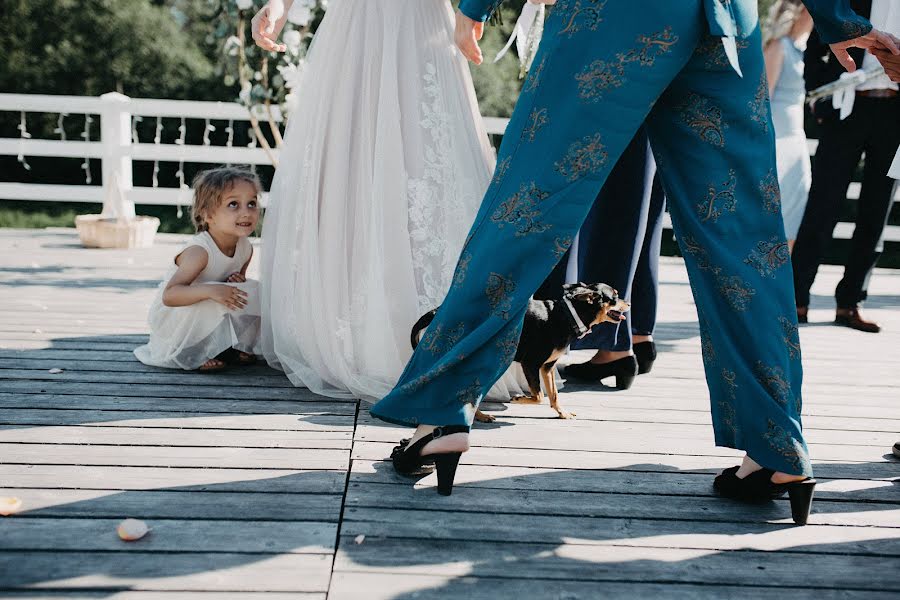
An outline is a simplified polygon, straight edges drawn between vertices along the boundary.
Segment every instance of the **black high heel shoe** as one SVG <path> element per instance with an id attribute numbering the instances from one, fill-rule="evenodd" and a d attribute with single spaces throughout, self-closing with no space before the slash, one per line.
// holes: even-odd
<path id="1" fill-rule="evenodd" d="M 589 362 L 577 364 L 572 364 L 566 367 L 565 375 L 588 381 L 598 381 L 611 376 L 616 376 L 616 389 L 623 390 L 629 389 L 638 373 L 638 363 L 635 356 L 627 356 L 617 360 L 605 363 L 597 363 Z"/>
<path id="2" fill-rule="evenodd" d="M 439 494 L 447 496 L 451 495 L 457 468 L 462 452 L 440 453 L 421 456 L 421 450 L 431 441 L 447 435 L 458 433 L 469 433 L 470 427 L 460 425 L 450 425 L 435 428 L 433 432 L 425 436 L 410 446 L 407 440 L 402 440 L 400 445 L 396 446 L 393 451 L 391 457 L 395 470 L 400 474 L 406 476 L 424 476 L 437 469 L 438 484 L 437 489 Z"/>
<path id="3" fill-rule="evenodd" d="M 816 480 L 811 478 L 799 481 L 781 484 L 775 484 L 770 480 L 775 471 L 764 468 L 754 472 L 742 479 L 737 477 L 738 465 L 725 470 L 714 479 L 714 487 L 720 495 L 741 501 L 753 503 L 761 503 L 782 497 L 786 492 L 789 496 L 793 520 L 798 525 L 806 525 L 810 513 Z"/>
<path id="4" fill-rule="evenodd" d="M 633 345 L 633 349 L 638 365 L 638 374 L 646 374 L 650 372 L 657 357 L 656 344 L 652 341 L 645 341 Z"/>

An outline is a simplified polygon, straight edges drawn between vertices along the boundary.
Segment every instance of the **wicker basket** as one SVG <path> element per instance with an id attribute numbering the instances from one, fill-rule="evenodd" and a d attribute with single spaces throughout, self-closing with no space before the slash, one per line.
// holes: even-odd
<path id="1" fill-rule="evenodd" d="M 97 214 L 76 216 L 75 223 L 81 242 L 85 247 L 96 248 L 144 248 L 151 247 L 160 222 L 156 217 L 137 216 L 133 220 L 121 222 L 115 219 L 109 219 Z"/>

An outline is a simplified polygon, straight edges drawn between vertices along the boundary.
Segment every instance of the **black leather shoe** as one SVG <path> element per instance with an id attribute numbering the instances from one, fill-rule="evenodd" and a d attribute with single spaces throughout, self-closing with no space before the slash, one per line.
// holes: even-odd
<path id="1" fill-rule="evenodd" d="M 633 349 L 638 365 L 638 374 L 646 374 L 650 372 L 657 357 L 657 350 L 654 341 L 645 341 L 633 345 Z"/>
<path id="2" fill-rule="evenodd" d="M 797 319 L 799 324 L 804 324 L 808 323 L 808 306 L 796 306 L 797 314 Z"/>
<path id="3" fill-rule="evenodd" d="M 849 308 L 838 308 L 835 317 L 835 324 L 870 333 L 877 333 L 881 331 L 880 325 L 876 322 L 865 320 L 861 315 L 858 307 L 853 307 Z"/>
<path id="4" fill-rule="evenodd" d="M 638 362 L 635 356 L 627 356 L 620 359 L 606 363 L 595 363 L 589 362 L 569 365 L 565 370 L 565 375 L 587 381 L 599 381 L 608 377 L 616 376 L 616 389 L 623 390 L 630 388 L 638 372 Z"/>
<path id="5" fill-rule="evenodd" d="M 714 479 L 714 487 L 719 494 L 725 497 L 749 503 L 762 503 L 781 497 L 786 493 L 789 495 L 793 519 L 796 524 L 803 525 L 807 523 L 811 508 L 816 480 L 811 478 L 794 482 L 782 484 L 775 484 L 770 480 L 775 471 L 764 468 L 754 472 L 744 478 L 738 478 L 736 474 L 740 467 L 736 466 L 725 470 Z"/>

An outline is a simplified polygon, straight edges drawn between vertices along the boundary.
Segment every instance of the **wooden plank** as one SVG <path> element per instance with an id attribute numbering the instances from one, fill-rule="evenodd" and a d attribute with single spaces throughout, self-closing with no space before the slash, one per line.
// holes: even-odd
<path id="1" fill-rule="evenodd" d="M 25 445 L 44 444 L 83 444 L 111 446 L 146 447 L 152 452 L 155 447 L 190 448 L 209 447 L 232 448 L 263 448 L 343 450 L 349 454 L 351 439 L 329 439 L 330 432 L 314 432 L 256 429 L 252 430 L 197 428 L 155 427 L 151 420 L 145 427 L 105 426 L 84 426 L 0 427 L 0 443 Z M 15 452 L 11 452 L 11 457 L 15 457 Z"/>
<path id="2" fill-rule="evenodd" d="M 304 494 L 343 494 L 346 476 L 342 470 L 290 470 L 203 468 L 127 467 L 64 465 L 42 465 L 37 469 L 32 465 L 10 465 L 0 464 L 0 479 L 7 488 L 85 489 L 106 490 L 161 490 L 169 488 L 178 488 L 185 491 L 252 492 Z M 11 489 L 9 495 L 15 495 L 19 492 Z"/>
<path id="3" fill-rule="evenodd" d="M 195 398 L 200 397 L 214 398 L 218 396 L 224 399 L 289 400 L 300 402 L 309 400 L 319 402 L 324 401 L 325 397 L 311 394 L 308 390 L 290 387 L 249 387 L 227 383 L 216 385 L 210 379 L 208 385 L 141 384 L 137 383 L 125 385 L 108 383 L 86 383 L 55 380 L 40 381 L 12 380 L 3 381 L 0 376 L 0 387 L 4 392 L 13 393 L 90 395 L 121 397 Z M 342 401 L 355 404 L 358 400 L 331 398 L 336 402 Z M 208 377 L 204 374 L 196 377 Z"/>
<path id="4" fill-rule="evenodd" d="M 811 554 L 859 555 L 900 557 L 900 528 L 823 526 L 811 525 L 801 528 L 786 528 L 780 524 L 761 523 L 701 522 L 673 519 L 588 517 L 584 516 L 501 514 L 486 511 L 467 514 L 465 519 L 460 519 L 459 514 L 451 511 L 347 507 L 340 534 L 346 537 L 428 539 L 491 542 L 533 543 L 660 548 L 692 548 L 722 551 L 751 550 L 771 552 L 801 552 Z"/>
<path id="5" fill-rule="evenodd" d="M 351 538 L 342 538 L 336 558 L 335 571 L 359 571 L 380 573 L 438 575 L 461 577 L 500 577 L 514 579 L 557 579 L 569 581 L 638 581 L 724 585 L 770 585 L 774 581 L 797 581 L 814 588 L 846 588 L 877 591 L 900 591 L 895 572 L 897 561 L 892 557 L 760 552 L 755 551 L 717 552 L 701 549 L 644 548 L 566 544 L 502 544 L 482 542 L 369 538 L 362 544 L 354 544 Z"/>
<path id="6" fill-rule="evenodd" d="M 463 464 L 549 468 L 577 470 L 616 469 L 639 472 L 648 471 L 692 471 L 713 474 L 740 462 L 741 452 L 718 448 L 722 455 L 649 454 L 631 451 L 611 452 L 572 451 L 482 447 L 476 446 L 463 456 Z M 857 462 L 839 460 L 830 461 L 814 454 L 812 460 L 815 472 L 823 477 L 841 479 L 893 478 L 897 476 L 897 464 L 895 460 L 886 456 L 887 448 L 880 455 L 869 460 Z M 395 443 L 368 443 L 356 441 L 353 447 L 352 459 L 382 461 L 389 457 Z M 398 431 L 397 440 L 403 435 Z"/>
<path id="7" fill-rule="evenodd" d="M 160 592 L 144 591 L 78 590 L 3 591 L 4 600 L 26 599 L 31 600 L 55 600 L 66 599 L 89 600 L 249 600 L 326 600 L 328 594 L 305 592 L 278 593 L 266 592 L 259 593 L 251 592 L 220 592 L 198 591 L 191 592 L 181 591 Z"/>
<path id="8" fill-rule="evenodd" d="M 9 393 L 0 392 L 0 409 L 34 409 L 89 410 L 129 412 L 183 413 L 221 414 L 290 414 L 352 416 L 356 413 L 355 404 L 343 401 L 332 401 L 326 398 L 309 394 L 309 399 L 299 403 L 293 399 L 269 400 L 194 397 L 189 399 L 176 398 L 113 396 Z"/>
<path id="9" fill-rule="evenodd" d="M 581 581 L 557 579 L 514 579 L 507 577 L 487 577 L 444 575 L 426 575 L 404 572 L 400 575 L 391 572 L 375 573 L 364 573 L 353 571 L 335 571 L 329 591 L 329 600 L 373 600 L 403 598 L 464 598 L 468 600 L 495 600 L 499 598 L 552 598 L 572 600 L 595 598 L 659 598 L 669 600 L 770 600 L 779 596 L 796 600 L 895 600 L 896 593 L 865 590 L 806 588 L 790 585 L 795 580 L 785 581 L 782 585 L 758 586 L 695 585 L 676 582 L 641 582 Z"/>
<path id="10" fill-rule="evenodd" d="M 331 494 L 248 492 L 227 492 L 209 484 L 204 491 L 190 491 L 186 488 L 146 491 L 30 489 L 6 489 L 3 495 L 11 495 L 22 499 L 23 509 L 14 520 L 36 517 L 45 518 L 60 518 L 121 519 L 127 517 L 146 519 L 260 521 L 293 521 L 338 522 L 341 506 L 341 494 Z M 306 478 L 299 474 L 291 485 L 302 490 Z"/>
<path id="11" fill-rule="evenodd" d="M 596 492 L 666 496 L 716 496 L 712 486 L 713 472 L 669 471 L 650 471 L 602 470 L 588 471 L 531 467 L 497 467 L 477 465 L 466 465 L 457 472 L 456 484 L 487 489 L 515 489 L 531 491 Z M 896 488 L 900 478 L 859 480 L 827 479 L 817 474 L 816 499 L 862 502 L 885 502 L 900 505 Z M 353 461 L 350 482 L 409 486 L 410 481 L 395 474 L 389 463 L 358 460 Z"/>
<path id="12" fill-rule="evenodd" d="M 552 513 L 557 515 L 737 522 L 763 522 L 792 523 L 789 504 L 785 499 L 757 506 L 715 497 L 654 496 L 648 494 L 594 493 L 506 489 L 493 489 L 487 494 L 484 489 L 457 486 L 450 498 L 438 498 L 435 490 L 436 478 L 432 475 L 413 485 L 391 487 L 391 507 L 421 510 L 456 510 L 467 513 L 489 512 L 537 515 Z M 875 527 L 900 527 L 900 504 L 838 502 L 819 500 L 814 503 L 810 524 Z M 384 505 L 385 487 L 377 484 L 354 483 L 347 489 L 346 507 L 380 507 Z"/>
<path id="13" fill-rule="evenodd" d="M 281 414 L 263 414 L 257 415 L 241 414 L 235 415 L 185 412 L 109 411 L 42 409 L 6 409 L 5 414 L 0 415 L 0 425 L 74 425 L 97 426 L 174 428 L 185 429 L 224 429 L 323 432 L 329 431 L 344 432 L 346 438 L 353 427 L 353 415 L 306 414 L 302 412 Z"/>
<path id="14" fill-rule="evenodd" d="M 73 370 L 55 374 L 51 373 L 47 370 L 25 370 L 0 368 L 0 379 L 13 380 L 77 382 L 92 383 L 145 384 L 178 384 L 196 387 L 218 387 L 238 384 L 244 387 L 292 388 L 293 386 L 284 375 L 273 371 L 272 374 L 260 375 L 249 374 L 240 369 L 232 369 L 219 372 L 202 373 L 178 370 L 155 370 L 151 372 L 125 372 L 83 371 Z"/>
<path id="15" fill-rule="evenodd" d="M 319 554 L 153 553 L 135 551 L 126 553 L 116 552 L 63 553 L 23 552 L 0 554 L 0 578 L 6 589 L 25 588 L 79 589 L 203 591 L 230 591 L 323 592 L 327 590 L 332 556 Z"/>
<path id="16" fill-rule="evenodd" d="M 88 519 L 68 518 L 31 517 L 0 520 L 0 552 L 34 551 L 39 550 L 57 552 L 88 551 L 131 552 L 250 552 L 292 554 L 332 554 L 338 525 L 333 522 L 262 521 L 151 519 L 144 519 L 152 531 L 137 543 L 127 543 L 117 538 L 116 529 L 121 519 L 92 518 Z"/>
<path id="17" fill-rule="evenodd" d="M 0 444 L 0 462 L 8 464 L 34 464 L 117 466 L 155 466 L 178 467 L 296 469 L 346 469 L 348 465 L 348 453 L 344 450 L 196 447 L 119 446 L 47 444 Z"/>

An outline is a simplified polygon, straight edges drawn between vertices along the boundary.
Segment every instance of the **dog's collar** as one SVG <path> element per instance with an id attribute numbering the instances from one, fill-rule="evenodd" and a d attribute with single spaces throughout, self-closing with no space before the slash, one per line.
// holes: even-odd
<path id="1" fill-rule="evenodd" d="M 586 326 L 585 325 L 575 309 L 571 301 L 568 297 L 564 296 L 562 300 L 568 309 L 571 316 L 574 322 L 575 327 L 575 331 L 579 339 L 583 338 L 591 332 L 591 329 Z"/>

